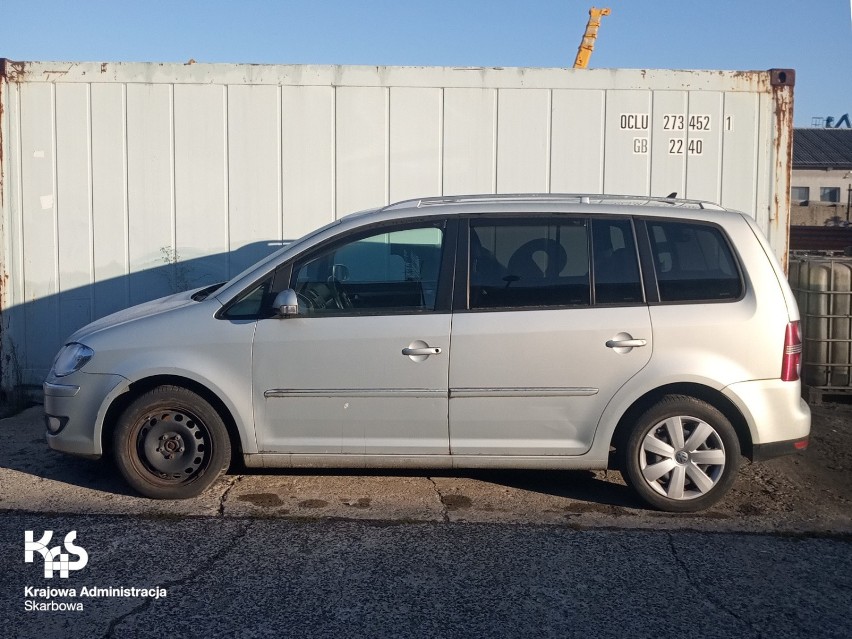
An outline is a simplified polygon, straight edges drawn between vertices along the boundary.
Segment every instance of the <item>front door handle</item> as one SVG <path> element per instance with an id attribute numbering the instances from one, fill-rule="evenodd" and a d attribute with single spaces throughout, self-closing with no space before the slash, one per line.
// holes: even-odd
<path id="1" fill-rule="evenodd" d="M 647 345 L 647 340 L 643 339 L 622 339 L 620 340 L 609 340 L 604 344 L 610 348 L 626 348 L 641 347 Z"/>
<path id="2" fill-rule="evenodd" d="M 439 347 L 426 347 L 412 348 L 408 347 L 402 349 L 402 354 L 406 356 L 423 356 L 436 355 L 441 353 L 442 349 Z"/>
<path id="3" fill-rule="evenodd" d="M 439 347 L 433 347 L 423 340 L 414 340 L 407 347 L 403 348 L 401 352 L 403 356 L 407 356 L 414 362 L 424 362 L 431 356 L 441 354 L 443 348 Z"/>

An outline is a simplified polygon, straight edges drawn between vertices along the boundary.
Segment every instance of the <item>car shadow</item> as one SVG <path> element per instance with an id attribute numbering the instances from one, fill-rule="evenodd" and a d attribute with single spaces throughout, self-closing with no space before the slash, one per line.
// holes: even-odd
<path id="1" fill-rule="evenodd" d="M 606 476 L 587 470 L 539 470 L 517 469 L 494 470 L 464 469 L 320 469 L 247 469 L 240 465 L 232 468 L 228 473 L 255 476 L 318 476 L 341 477 L 394 477 L 467 479 L 527 492 L 570 500 L 569 510 L 579 512 L 597 511 L 612 514 L 614 508 L 645 509 L 628 487 L 613 480 L 621 479 L 618 471 L 607 471 Z"/>
<path id="2" fill-rule="evenodd" d="M 133 491 L 123 482 L 111 459 L 90 460 L 69 455 L 50 449 L 46 442 L 42 406 L 34 406 L 0 421 L 0 469 L 11 470 L 20 475 L 11 474 L 3 484 L 6 489 L 13 487 L 15 482 L 27 483 L 46 480 L 57 482 L 74 487 L 85 488 L 112 495 L 134 495 Z"/>
<path id="3" fill-rule="evenodd" d="M 612 470 L 606 475 L 583 470 L 468 470 L 394 469 L 248 469 L 236 460 L 228 471 L 229 475 L 266 476 L 393 477 L 416 477 L 468 479 L 517 490 L 571 500 L 570 508 L 572 512 L 598 509 L 602 512 L 609 512 L 613 508 L 636 508 L 641 506 L 628 489 L 617 481 L 620 477 Z M 11 470 L 24 476 L 13 481 L 29 482 L 47 480 L 114 496 L 133 496 L 137 494 L 125 484 L 111 458 L 92 460 L 75 457 L 50 449 L 45 441 L 42 406 L 37 406 L 0 421 L 0 468 Z"/>

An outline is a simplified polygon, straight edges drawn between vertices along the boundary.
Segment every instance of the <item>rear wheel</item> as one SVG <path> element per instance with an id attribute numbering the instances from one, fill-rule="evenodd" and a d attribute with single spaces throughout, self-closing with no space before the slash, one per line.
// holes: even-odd
<path id="1" fill-rule="evenodd" d="M 703 400 L 687 396 L 668 396 L 646 411 L 637 421 L 626 442 L 621 463 L 625 480 L 643 501 L 658 509 L 673 512 L 694 512 L 704 509 L 717 502 L 726 494 L 735 480 L 740 460 L 740 446 L 735 430 L 728 419 L 717 409 Z"/>
<path id="2" fill-rule="evenodd" d="M 114 447 L 117 466 L 131 487 L 147 497 L 162 499 L 181 499 L 197 496 L 213 483 L 228 467 L 231 451 L 229 436 L 221 416 L 207 401 L 188 389 L 174 386 L 160 386 L 149 391 L 132 402 L 120 417 L 114 435 Z"/>

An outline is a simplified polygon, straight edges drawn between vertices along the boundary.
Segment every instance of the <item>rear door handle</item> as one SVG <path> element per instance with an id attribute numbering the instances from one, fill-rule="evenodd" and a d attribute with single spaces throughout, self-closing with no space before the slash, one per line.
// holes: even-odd
<path id="1" fill-rule="evenodd" d="M 436 355 L 441 353 L 442 349 L 439 347 L 426 347 L 414 348 L 408 347 L 402 349 L 402 354 L 406 356 L 423 356 Z"/>
<path id="2" fill-rule="evenodd" d="M 642 347 L 647 345 L 647 340 L 643 339 L 620 339 L 618 340 L 609 340 L 604 344 L 609 348 L 623 348 Z"/>

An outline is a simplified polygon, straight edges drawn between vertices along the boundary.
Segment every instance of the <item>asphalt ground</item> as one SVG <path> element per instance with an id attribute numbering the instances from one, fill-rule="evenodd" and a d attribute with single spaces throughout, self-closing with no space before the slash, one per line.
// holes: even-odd
<path id="1" fill-rule="evenodd" d="M 828 405 L 815 408 L 811 447 L 805 453 L 760 464 L 744 464 L 733 490 L 719 505 L 697 515 L 671 515 L 646 509 L 632 496 L 617 472 L 488 471 L 476 472 L 277 471 L 258 472 L 235 468 L 199 499 L 181 501 L 148 500 L 131 492 L 109 460 L 92 462 L 49 451 L 44 441 L 41 407 L 33 407 L 0 423 L 0 637 L 25 639 L 220 637 L 717 637 L 852 637 L 852 511 L 850 497 L 852 406 Z M 36 551 L 26 562 L 26 530 L 35 541 L 51 530 L 46 548 L 79 563 L 78 547 L 86 551 L 86 564 L 62 576 L 60 562 L 46 578 L 47 561 Z"/>
<path id="2" fill-rule="evenodd" d="M 852 635 L 849 607 L 852 590 L 852 555 L 849 539 L 668 531 L 578 530 L 565 526 L 494 523 L 395 523 L 277 518 L 92 516 L 6 513 L 0 524 L 0 551 L 3 579 L 0 618 L 3 637 L 23 639 L 225 637 L 693 637 L 843 637 Z M 76 543 L 88 552 L 88 564 L 64 578 L 43 578 L 43 562 L 37 553 L 33 564 L 22 561 L 23 530 L 55 531 L 57 544 L 68 530 L 76 531 Z M 28 605 L 79 604 L 75 611 L 27 610 Z M 111 588 L 129 590 L 128 595 L 90 595 L 82 588 Z M 65 588 L 65 594 L 41 594 L 48 587 Z M 131 588 L 159 591 L 135 597 Z"/>
<path id="3" fill-rule="evenodd" d="M 0 422 L 0 512 L 159 516 L 172 517 L 195 516 L 234 518 L 334 519 L 391 522 L 447 522 L 545 524 L 583 528 L 600 528 L 806 534 L 852 534 L 852 405 L 828 405 L 815 408 L 811 444 L 807 452 L 754 465 L 744 461 L 733 489 L 723 501 L 706 511 L 692 515 L 672 515 L 647 509 L 630 492 L 617 471 L 403 471 L 258 471 L 235 468 L 197 499 L 179 501 L 146 499 L 130 491 L 110 460 L 88 461 L 50 450 L 45 443 L 41 407 L 36 406 Z"/>

